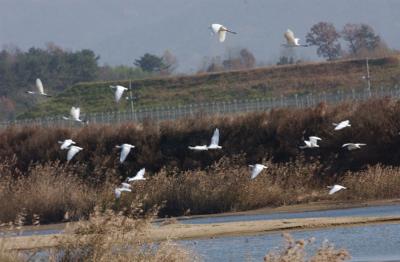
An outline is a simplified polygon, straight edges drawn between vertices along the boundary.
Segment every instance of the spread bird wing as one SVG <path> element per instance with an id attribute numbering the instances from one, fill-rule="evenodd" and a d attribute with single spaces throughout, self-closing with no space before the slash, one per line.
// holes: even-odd
<path id="1" fill-rule="evenodd" d="M 40 94 L 44 94 L 44 90 L 42 82 L 38 77 L 36 80 L 36 84 L 37 90 L 38 90 Z"/>
<path id="2" fill-rule="evenodd" d="M 125 88 L 121 86 L 117 86 L 115 93 L 115 101 L 118 102 L 119 102 L 119 101 L 121 98 L 125 90 Z"/>
<path id="3" fill-rule="evenodd" d="M 284 36 L 288 44 L 293 45 L 295 44 L 295 37 L 293 31 L 292 32 L 289 28 L 284 34 Z"/>
<path id="4" fill-rule="evenodd" d="M 211 144 L 209 145 L 218 145 L 219 143 L 219 139 L 220 133 L 219 135 L 219 130 L 220 129 L 216 128 L 211 139 Z"/>
<path id="5" fill-rule="evenodd" d="M 120 158 L 120 162 L 123 163 L 127 157 L 131 149 L 130 147 L 126 146 L 122 146 Z"/>

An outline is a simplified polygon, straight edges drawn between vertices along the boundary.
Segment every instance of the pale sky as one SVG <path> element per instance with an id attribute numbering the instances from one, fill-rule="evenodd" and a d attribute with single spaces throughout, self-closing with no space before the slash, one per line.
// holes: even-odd
<path id="1" fill-rule="evenodd" d="M 48 41 L 67 49 L 76 50 L 87 48 L 94 50 L 101 58 L 101 63 L 133 65 L 133 60 L 148 52 L 161 55 L 166 48 L 178 57 L 180 66 L 178 71 L 187 72 L 197 71 L 204 57 L 222 56 L 231 48 L 247 48 L 254 53 L 258 61 L 267 62 L 275 62 L 280 54 L 284 31 L 290 27 L 302 41 L 312 25 L 321 21 L 333 22 L 339 30 L 346 22 L 370 24 L 392 48 L 400 49 L 400 0 L 212 0 L 47 0 L 0 0 L 0 46 L 15 45 L 25 50 L 33 46 L 43 48 Z M 219 43 L 216 37 L 211 36 L 208 27 L 211 23 L 220 23 L 238 32 L 238 35 L 228 35 L 225 43 Z M 315 60 L 315 48 L 297 49 L 297 56 Z"/>

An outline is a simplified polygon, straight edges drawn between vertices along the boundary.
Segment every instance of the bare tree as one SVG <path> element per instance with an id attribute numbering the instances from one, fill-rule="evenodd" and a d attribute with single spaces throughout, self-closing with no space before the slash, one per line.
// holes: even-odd
<path id="1" fill-rule="evenodd" d="M 348 44 L 350 55 L 355 56 L 360 56 L 361 53 L 372 52 L 381 45 L 381 39 L 374 31 L 372 27 L 366 24 L 346 24 L 342 31 L 342 37 Z"/>
<path id="2" fill-rule="evenodd" d="M 171 54 L 173 53 L 168 50 L 165 50 L 162 56 L 163 62 L 165 66 L 165 68 L 160 71 L 164 74 L 170 75 L 171 74 L 175 71 L 178 66 L 178 61 L 175 55 Z"/>
<path id="3" fill-rule="evenodd" d="M 333 60 L 339 57 L 341 53 L 341 46 L 339 42 L 340 35 L 332 23 L 324 22 L 319 22 L 311 27 L 310 31 L 306 37 L 306 42 L 310 45 L 317 46 L 317 54 L 328 59 L 329 60 Z"/>

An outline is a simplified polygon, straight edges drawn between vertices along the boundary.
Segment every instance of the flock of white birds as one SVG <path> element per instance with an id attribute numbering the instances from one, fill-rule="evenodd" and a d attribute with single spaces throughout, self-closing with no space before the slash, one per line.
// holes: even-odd
<path id="1" fill-rule="evenodd" d="M 128 177 L 119 187 L 115 188 L 115 196 L 118 200 L 121 196 L 122 192 L 131 192 L 131 183 L 135 181 L 145 180 L 144 176 L 145 172 L 145 168 L 141 168 L 134 177 Z M 217 150 L 222 148 L 219 144 L 220 133 L 218 128 L 216 128 L 211 139 L 211 143 L 208 145 L 203 145 L 189 146 L 189 150 L 198 151 Z M 67 139 L 63 141 L 58 141 L 61 150 L 67 150 L 67 162 L 70 162 L 76 154 L 80 152 L 83 148 L 75 145 L 76 143 L 71 139 Z M 236 34 L 237 33 L 220 24 L 214 23 L 209 27 L 214 35 L 218 35 L 218 40 L 221 42 L 225 42 L 227 33 Z M 289 29 L 283 34 L 287 42 L 281 46 L 290 47 L 307 47 L 308 45 L 300 44 L 300 39 L 295 37 L 294 33 Z M 64 116 L 63 119 L 70 121 L 74 121 L 87 124 L 89 122 L 80 118 L 80 108 L 72 106 L 68 117 Z M 116 148 L 120 149 L 120 163 L 122 164 L 126 159 L 130 151 L 136 146 L 125 143 L 127 144 L 117 145 Z M 114 98 L 116 103 L 118 103 L 122 97 L 124 92 L 129 89 L 120 85 L 113 85 L 109 87 L 114 90 Z M 52 97 L 45 93 L 42 81 L 38 78 L 36 81 L 36 87 L 37 91 L 27 91 L 28 94 L 33 95 L 37 95 L 47 97 Z M 316 136 L 310 136 L 309 139 L 304 141 L 305 145 L 299 147 L 302 149 L 319 147 L 318 141 L 323 140 Z M 251 179 L 255 179 L 267 166 L 260 164 L 248 165 L 251 169 Z M 341 146 L 345 147 L 349 150 L 359 149 L 366 144 L 358 143 L 346 143 Z M 349 120 L 346 120 L 334 125 L 336 131 L 351 126 Z M 330 188 L 329 195 L 333 194 L 347 187 L 339 185 L 334 185 L 327 188 Z"/>

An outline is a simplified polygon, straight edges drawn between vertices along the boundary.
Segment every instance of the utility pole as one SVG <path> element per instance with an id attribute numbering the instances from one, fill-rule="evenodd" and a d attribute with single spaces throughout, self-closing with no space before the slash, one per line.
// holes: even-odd
<path id="1" fill-rule="evenodd" d="M 371 95 L 371 86 L 370 75 L 369 64 L 369 60 L 367 56 L 366 60 L 366 64 L 367 74 L 364 78 L 365 78 L 367 82 L 368 92 L 369 97 L 371 97 L 372 93 Z"/>
<path id="2" fill-rule="evenodd" d="M 133 94 L 131 80 L 129 80 L 129 84 L 130 96 L 129 98 L 131 107 L 131 112 L 133 116 L 134 109 L 133 102 L 134 97 L 133 99 Z"/>

